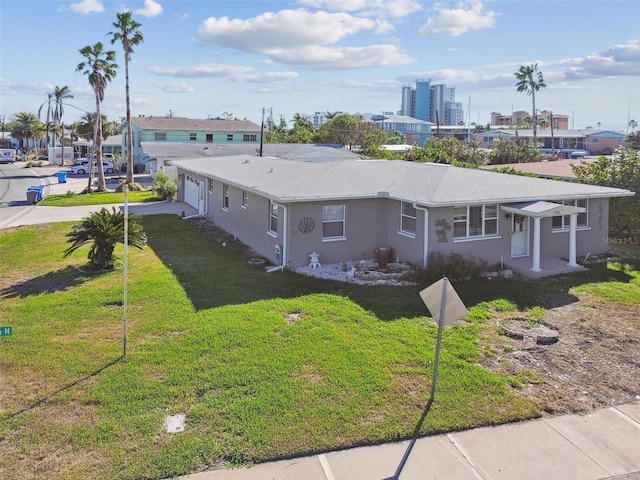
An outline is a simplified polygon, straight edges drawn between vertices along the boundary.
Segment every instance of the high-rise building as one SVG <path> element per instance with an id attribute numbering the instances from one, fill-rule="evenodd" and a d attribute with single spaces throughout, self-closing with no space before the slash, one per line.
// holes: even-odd
<path id="1" fill-rule="evenodd" d="M 422 120 L 445 125 L 457 125 L 464 120 L 464 112 L 460 103 L 455 101 L 455 88 L 449 87 L 443 84 L 431 85 L 431 80 L 417 79 L 415 88 L 408 86 L 403 86 L 402 91 L 402 98 L 400 114 Z"/>

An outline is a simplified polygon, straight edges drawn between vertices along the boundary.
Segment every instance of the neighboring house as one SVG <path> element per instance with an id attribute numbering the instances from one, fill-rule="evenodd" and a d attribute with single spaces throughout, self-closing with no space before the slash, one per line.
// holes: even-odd
<path id="1" fill-rule="evenodd" d="M 564 149 L 585 150 L 592 155 L 612 154 L 617 148 L 624 144 L 625 134 L 608 130 L 553 130 L 553 134 L 550 129 L 537 129 L 537 140 L 542 148 L 559 150 Z M 491 148 L 493 141 L 498 138 L 512 138 L 516 137 L 533 138 L 533 129 L 514 130 L 506 129 L 496 129 L 474 134 L 474 139 L 480 148 Z"/>
<path id="2" fill-rule="evenodd" d="M 471 255 L 492 265 L 503 264 L 532 278 L 584 268 L 577 264 L 577 257 L 607 252 L 609 197 L 634 195 L 627 190 L 503 174 L 481 170 L 401 161 L 363 160 L 310 161 L 242 155 L 225 157 L 173 160 L 171 164 L 177 168 L 180 199 L 197 208 L 199 213 L 276 264 L 276 268 L 295 268 L 309 264 L 311 253 L 319 254 L 322 264 L 375 258 L 376 248 L 391 248 L 391 259 L 417 264 L 427 264 L 430 254 L 452 254 Z"/>
<path id="3" fill-rule="evenodd" d="M 427 139 L 432 136 L 432 129 L 434 124 L 430 122 L 402 115 L 378 115 L 371 118 L 381 130 L 391 133 L 399 133 L 405 136 L 405 143 L 409 145 L 417 144 L 415 145 L 423 146 Z"/>
<path id="4" fill-rule="evenodd" d="M 260 146 L 249 144 L 222 144 L 206 145 L 176 142 L 142 142 L 142 148 L 144 155 L 150 158 L 148 163 L 149 173 L 153 175 L 160 170 L 167 172 L 174 171 L 175 167 L 171 166 L 170 162 L 177 159 L 207 157 L 218 157 L 236 155 L 243 155 L 254 156 L 259 155 Z M 276 156 L 287 159 L 308 160 L 330 160 L 357 159 L 361 156 L 346 148 L 336 145 L 317 144 L 267 143 L 262 146 L 263 155 Z"/>
<path id="5" fill-rule="evenodd" d="M 133 156 L 134 164 L 145 164 L 149 159 L 142 151 L 142 142 L 185 142 L 204 145 L 209 144 L 246 144 L 259 145 L 261 137 L 261 126 L 247 120 L 237 120 L 193 119 L 166 117 L 135 117 L 131 119 L 133 146 Z M 126 132 L 122 137 L 122 155 L 126 159 L 127 145 Z"/>

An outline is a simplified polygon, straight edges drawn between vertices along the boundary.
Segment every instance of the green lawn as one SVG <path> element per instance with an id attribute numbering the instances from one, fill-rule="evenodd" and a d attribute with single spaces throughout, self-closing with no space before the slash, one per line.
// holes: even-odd
<path id="1" fill-rule="evenodd" d="M 445 331 L 436 399 L 427 414 L 436 329 L 418 295 L 419 287 L 359 286 L 304 277 L 291 272 L 265 273 L 264 268 L 247 265 L 243 245 L 228 238 L 226 247 L 203 236 L 195 225 L 170 215 L 141 218 L 150 243 L 143 252 L 131 248 L 128 284 L 128 351 L 122 359 L 123 269 L 101 274 L 83 272 L 87 249 L 62 259 L 71 223 L 31 226 L 0 231 L 0 315 L 2 325 L 12 325 L 14 335 L 0 338 L 0 470 L 5 478 L 163 478 L 226 462 L 255 462 L 411 437 L 416 431 L 422 435 L 538 417 L 538 407 L 517 393 L 521 379 L 489 372 L 478 365 L 484 347 L 478 343 L 479 333 L 499 311 L 516 310 L 537 317 L 548 301 L 577 294 L 603 295 L 598 284 L 605 279 L 617 294 L 611 301 L 636 301 L 640 287 L 638 263 L 551 279 L 535 284 L 502 280 L 464 282 L 454 285 L 471 311 L 466 321 Z M 178 434 L 167 434 L 162 426 L 167 414 L 186 413 L 186 430 Z"/>
<path id="2" fill-rule="evenodd" d="M 124 193 L 109 191 L 107 192 L 100 192 L 88 194 L 77 194 L 73 192 L 66 194 L 57 194 L 46 196 L 38 205 L 45 206 L 75 206 L 98 205 L 124 203 Z M 143 191 L 132 191 L 128 192 L 128 201 L 132 203 L 137 202 L 148 202 L 159 201 L 164 200 L 153 193 L 150 189 Z"/>

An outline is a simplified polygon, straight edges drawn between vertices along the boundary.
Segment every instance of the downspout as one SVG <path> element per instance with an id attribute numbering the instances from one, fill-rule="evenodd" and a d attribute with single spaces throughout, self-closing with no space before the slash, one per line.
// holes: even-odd
<path id="1" fill-rule="evenodd" d="M 282 254 L 281 265 L 275 266 L 266 270 L 267 273 L 271 273 L 277 271 L 284 271 L 288 262 L 287 256 L 288 248 L 288 210 L 287 206 L 283 205 L 278 205 L 283 208 L 284 219 L 283 220 L 283 233 Z"/>
<path id="2" fill-rule="evenodd" d="M 417 210 L 420 210 L 424 212 L 424 218 L 423 237 L 424 235 L 423 244 L 423 266 L 427 266 L 428 252 L 429 245 L 428 238 L 429 212 L 428 208 L 423 207 L 419 207 L 416 203 L 413 203 L 413 207 Z"/>

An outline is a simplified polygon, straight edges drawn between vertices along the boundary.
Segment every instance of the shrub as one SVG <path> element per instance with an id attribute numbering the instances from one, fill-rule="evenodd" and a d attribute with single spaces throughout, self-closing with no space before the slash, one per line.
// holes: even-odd
<path id="1" fill-rule="evenodd" d="M 416 283 L 423 284 L 430 284 L 435 282 L 446 276 L 449 280 L 456 281 L 472 278 L 480 277 L 487 268 L 487 263 L 471 256 L 466 257 L 460 254 L 454 253 L 447 257 L 439 253 L 430 253 L 426 266 L 413 266 L 412 270 L 407 274 L 407 279 Z"/>
<path id="2" fill-rule="evenodd" d="M 177 186 L 175 183 L 165 172 L 159 171 L 154 176 L 154 180 L 152 189 L 155 194 L 163 199 L 167 199 L 174 196 L 177 192 Z"/>

